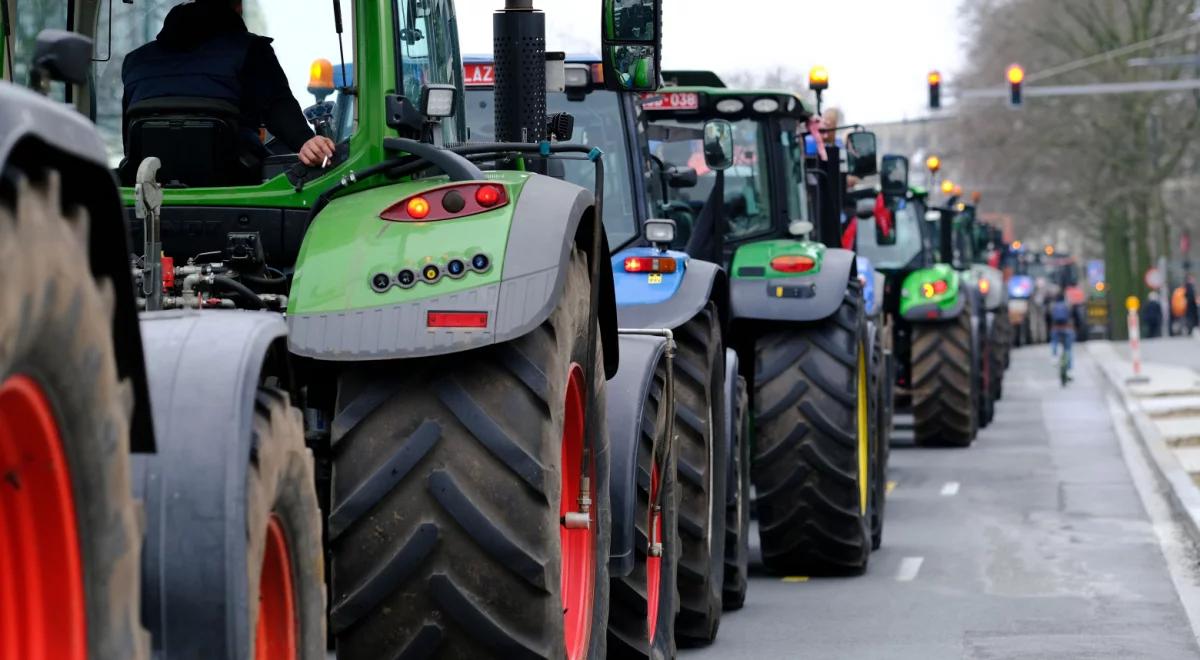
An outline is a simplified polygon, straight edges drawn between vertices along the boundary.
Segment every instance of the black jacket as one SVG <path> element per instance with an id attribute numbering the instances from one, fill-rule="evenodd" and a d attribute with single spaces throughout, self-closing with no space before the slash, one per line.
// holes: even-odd
<path id="1" fill-rule="evenodd" d="M 307 124 L 299 104 L 290 92 L 287 79 L 271 45 L 271 39 L 249 33 L 240 16 L 222 3 L 197 2 L 178 5 L 169 12 L 157 39 L 127 54 L 121 70 L 124 85 L 123 112 L 126 116 L 131 104 L 158 97 L 199 97 L 228 101 L 240 109 L 241 129 L 254 133 L 263 126 L 293 151 L 298 151 L 314 134 Z"/>

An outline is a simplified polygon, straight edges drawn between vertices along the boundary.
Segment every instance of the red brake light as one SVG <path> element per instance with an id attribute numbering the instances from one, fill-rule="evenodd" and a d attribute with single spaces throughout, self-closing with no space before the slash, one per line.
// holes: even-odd
<path id="1" fill-rule="evenodd" d="M 491 207 L 495 205 L 500 201 L 501 193 L 498 187 L 491 185 L 484 185 L 477 189 L 475 195 L 476 202 L 482 206 L 487 207 Z"/>
<path id="2" fill-rule="evenodd" d="M 815 261 L 810 257 L 799 255 L 786 255 L 773 258 L 770 263 L 772 269 L 779 272 L 792 273 L 798 273 L 810 271 L 815 267 Z"/>
<path id="3" fill-rule="evenodd" d="M 505 206 L 510 200 L 504 187 L 496 184 L 479 182 L 453 184 L 427 190 L 403 199 L 385 209 L 378 215 L 381 219 L 396 222 L 429 222 L 461 218 L 486 212 Z"/>
<path id="4" fill-rule="evenodd" d="M 409 216 L 415 219 L 422 219 L 428 216 L 430 211 L 430 204 L 424 197 L 418 196 L 410 199 L 406 205 L 406 209 Z"/>
<path id="5" fill-rule="evenodd" d="M 624 261 L 624 271 L 632 273 L 663 273 L 668 274 L 676 272 L 677 266 L 676 259 L 669 257 L 627 257 Z"/>
<path id="6" fill-rule="evenodd" d="M 941 294 L 946 292 L 948 288 L 948 283 L 944 280 L 936 280 L 933 284 L 933 289 L 936 294 Z"/>
<path id="7" fill-rule="evenodd" d="M 427 316 L 427 327 L 432 328 L 486 328 L 488 321 L 488 312 L 448 312 L 428 311 Z"/>

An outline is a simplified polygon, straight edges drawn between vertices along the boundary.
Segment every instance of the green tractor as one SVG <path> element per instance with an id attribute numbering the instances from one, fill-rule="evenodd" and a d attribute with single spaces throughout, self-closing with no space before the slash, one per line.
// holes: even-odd
<path id="1" fill-rule="evenodd" d="M 732 89 L 711 85 L 667 87 L 644 102 L 653 154 L 665 171 L 690 167 L 700 173 L 694 186 L 662 186 L 660 208 L 679 225 L 677 247 L 698 258 L 725 264 L 730 274 L 731 333 L 750 391 L 753 430 L 752 471 L 763 561 L 772 572 L 788 574 L 843 574 L 865 571 L 872 548 L 881 542 L 886 456 L 878 445 L 887 406 L 871 383 L 882 364 L 882 328 L 869 322 L 854 252 L 841 248 L 841 196 L 846 184 L 840 149 L 830 146 L 825 159 L 806 159 L 804 141 L 814 115 L 799 94 L 777 91 Z M 703 143 L 692 133 L 711 119 L 728 119 L 734 126 L 733 166 L 720 173 L 703 168 Z M 861 158 L 847 165 L 849 173 L 864 177 L 874 171 L 873 135 L 862 133 L 849 136 Z M 677 81 L 700 75 L 719 83 L 711 73 L 676 73 Z"/>
<path id="2" fill-rule="evenodd" d="M 884 155 L 881 164 L 881 201 L 873 190 L 858 193 L 856 207 L 858 248 L 885 277 L 883 310 L 894 323 L 892 336 L 896 363 L 897 410 L 912 411 L 915 443 L 930 446 L 969 446 L 993 403 L 985 379 L 986 323 L 978 281 L 970 272 L 967 235 L 963 222 L 955 223 L 955 209 L 931 206 L 926 190 L 908 185 L 908 160 L 902 156 Z"/>
<path id="3" fill-rule="evenodd" d="M 605 159 L 594 147 L 554 141 L 560 127 L 545 116 L 544 17 L 528 0 L 510 0 L 495 15 L 496 143 L 464 144 L 462 69 L 452 0 L 354 0 L 347 30 L 337 1 L 332 12 L 297 18 L 296 8 L 245 3 L 245 21 L 262 26 L 280 20 L 278 52 L 309 49 L 311 32 L 339 44 L 348 31 L 357 73 L 343 69 L 334 107 L 309 108 L 314 129 L 338 142 L 332 161 L 310 169 L 227 103 L 183 95 L 121 103 L 121 60 L 150 40 L 166 8 L 161 2 L 5 1 L 0 73 L 43 94 L 0 82 L 0 468 L 24 489 L 3 489 L 0 572 L 22 576 L 22 606 L 4 615 L 20 658 L 147 658 L 151 651 L 169 657 L 241 658 L 370 658 L 403 656 L 604 658 L 609 610 L 611 528 L 629 523 L 609 506 L 615 488 L 643 515 L 645 556 L 657 561 L 665 552 L 659 530 L 673 523 L 670 344 L 652 332 L 619 333 L 602 207 Z M 652 91 L 659 58 L 661 11 L 659 0 L 604 1 L 603 62 L 615 90 Z M 622 368 L 622 386 L 659 397 L 635 435 L 606 430 L 606 384 Z M 543 174 L 560 158 L 584 158 L 594 166 L 593 191 Z M 610 475 L 612 464 L 637 465 L 650 436 L 648 474 Z M 90 36 L 111 43 L 94 54 Z M 262 143 L 245 152 L 247 133 Z"/>

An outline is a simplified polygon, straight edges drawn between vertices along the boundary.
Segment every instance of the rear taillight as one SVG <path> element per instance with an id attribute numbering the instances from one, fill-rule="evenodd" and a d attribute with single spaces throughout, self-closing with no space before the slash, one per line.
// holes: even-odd
<path id="1" fill-rule="evenodd" d="M 627 257 L 624 261 L 624 270 L 629 273 L 663 273 L 668 274 L 676 272 L 677 266 L 676 259 L 669 257 Z"/>
<path id="2" fill-rule="evenodd" d="M 812 258 L 801 255 L 786 255 L 773 258 L 770 263 L 771 268 L 777 272 L 792 273 L 798 273 L 810 271 L 815 267 L 815 262 Z"/>
<path id="3" fill-rule="evenodd" d="M 430 311 L 427 314 L 427 328 L 468 328 L 479 329 L 488 327 L 488 312 L 464 312 Z"/>
<path id="4" fill-rule="evenodd" d="M 508 204 L 510 200 L 503 185 L 490 183 L 472 182 L 473 183 L 454 184 L 422 192 L 404 199 L 390 206 L 379 215 L 380 219 L 397 222 L 429 222 L 466 217 L 500 208 Z"/>

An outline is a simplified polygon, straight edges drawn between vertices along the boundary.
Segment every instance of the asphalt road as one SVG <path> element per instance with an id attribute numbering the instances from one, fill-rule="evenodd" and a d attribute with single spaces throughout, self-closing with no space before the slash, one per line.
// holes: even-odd
<path id="1" fill-rule="evenodd" d="M 1158 539 L 1175 525 L 1157 493 L 1139 497 L 1155 487 L 1147 469 L 1127 466 L 1101 381 L 1085 350 L 1076 353 L 1076 381 L 1063 391 L 1044 346 L 1016 351 L 995 422 L 981 433 L 974 446 L 964 450 L 915 449 L 902 434 L 892 454 L 889 478 L 896 483 L 888 501 L 884 544 L 862 577 L 830 579 L 755 575 L 744 609 L 724 616 L 717 642 L 709 648 L 682 652 L 683 658 L 914 658 L 1195 658 L 1200 652 L 1170 568 L 1179 581 L 1180 561 L 1169 564 Z"/>

